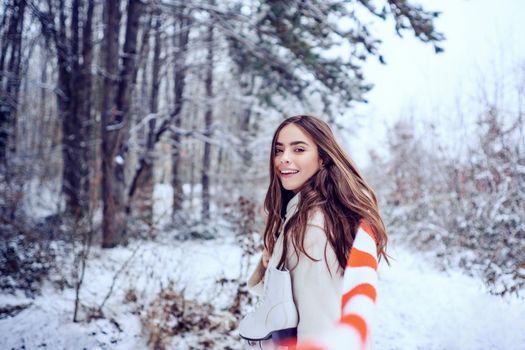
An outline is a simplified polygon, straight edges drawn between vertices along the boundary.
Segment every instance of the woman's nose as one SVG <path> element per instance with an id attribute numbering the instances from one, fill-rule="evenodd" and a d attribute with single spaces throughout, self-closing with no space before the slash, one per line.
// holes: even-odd
<path id="1" fill-rule="evenodd" d="M 289 157 L 287 152 L 283 152 L 283 153 L 280 160 L 281 163 L 289 163 L 290 161 L 289 162 Z"/>

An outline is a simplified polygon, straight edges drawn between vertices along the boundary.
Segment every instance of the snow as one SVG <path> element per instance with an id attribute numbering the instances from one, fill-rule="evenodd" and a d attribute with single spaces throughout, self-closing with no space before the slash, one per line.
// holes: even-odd
<path id="1" fill-rule="evenodd" d="M 74 291 L 66 288 L 62 291 L 50 283 L 44 286 L 42 295 L 32 300 L 22 296 L 0 295 L 0 306 L 25 304 L 30 306 L 16 315 L 0 320 L 0 349 L 18 348 L 79 349 L 139 349 L 147 347 L 147 336 L 142 330 L 140 318 L 133 305 L 124 302 L 125 293 L 133 287 L 142 305 L 147 305 L 162 287 L 172 280 L 179 289 L 183 289 L 187 298 L 211 302 L 220 308 L 226 306 L 233 294 L 214 282 L 219 278 L 236 278 L 239 274 L 240 250 L 233 243 L 215 240 L 180 242 L 160 239 L 156 242 L 139 242 L 111 250 L 96 249 L 88 262 L 84 287 L 81 294 L 81 302 L 88 307 L 97 307 L 106 295 L 117 271 L 132 256 L 122 273 L 116 279 L 114 291 L 104 307 L 105 319 L 95 319 L 90 322 L 72 323 Z M 525 333 L 522 329 L 525 322 L 525 300 L 511 296 L 502 298 L 488 294 L 481 281 L 454 271 L 440 271 L 426 260 L 425 256 L 394 244 L 389 250 L 394 259 L 390 268 L 383 261 L 380 265 L 378 311 L 374 336 L 377 349 L 510 349 L 525 348 Z M 196 343 L 197 334 L 177 335 L 171 343 L 173 349 L 187 349 Z M 233 337 L 230 346 L 240 348 L 239 342 Z"/>
<path id="2" fill-rule="evenodd" d="M 171 284 L 189 300 L 213 304 L 218 310 L 229 307 L 235 293 L 235 284 L 217 284 L 218 279 L 233 280 L 247 278 L 241 275 L 241 250 L 237 245 L 226 222 L 222 219 L 212 224 L 218 231 L 217 239 L 178 241 L 174 239 L 176 228 L 156 235 L 155 240 L 133 241 L 128 245 L 107 250 L 94 246 L 87 262 L 85 277 L 80 296 L 82 306 L 79 313 L 80 323 L 72 322 L 75 296 L 71 276 L 74 257 L 60 257 L 61 270 L 51 274 L 40 295 L 30 299 L 23 294 L 0 294 L 0 311 L 20 306 L 23 310 L 0 319 L 0 349 L 148 349 L 148 335 L 144 327 L 144 318 L 149 317 L 147 310 L 163 288 Z M 393 238 L 389 245 L 389 253 L 392 257 L 390 267 L 383 261 L 379 267 L 378 304 L 374 335 L 375 349 L 387 350 L 490 349 L 525 349 L 525 298 L 512 295 L 502 297 L 490 295 L 480 278 L 468 276 L 455 269 L 442 270 L 432 263 L 432 254 L 411 250 Z M 169 209 L 173 194 L 170 186 L 158 185 L 155 189 L 155 217 L 160 227 L 169 227 Z M 202 347 L 203 332 L 176 334 L 167 344 L 170 349 L 198 349 Z M 215 348 L 241 349 L 242 345 L 236 337 L 215 337 Z M 109 292 L 113 283 L 113 290 L 102 308 L 104 318 L 91 317 Z M 136 295 L 137 302 L 125 301 L 130 290 Z M 252 269 L 257 261 L 255 255 L 251 260 Z M 185 203 L 186 209 L 191 213 L 191 204 Z M 208 317 L 221 317 L 221 312 Z"/>
<path id="3" fill-rule="evenodd" d="M 33 218 L 44 218 L 57 212 L 63 205 L 63 200 L 61 200 L 61 185 L 59 181 L 42 181 L 36 178 L 32 178 L 26 185 L 25 192 L 29 194 L 24 197 L 24 205 L 27 211 L 31 213 Z"/>
<path id="4" fill-rule="evenodd" d="M 73 301 L 71 295 L 62 295 L 51 293 L 37 298 L 31 307 L 21 312 L 17 316 L 0 321 L 0 332 L 2 336 L 0 343 L 1 349 L 21 349 L 24 345 L 26 349 L 103 349 L 107 348 L 124 349 L 142 348 L 146 345 L 140 338 L 140 323 L 132 318 L 128 319 L 125 325 L 126 332 L 125 336 L 112 326 L 110 320 L 101 319 L 85 324 L 71 322 Z"/>
<path id="5" fill-rule="evenodd" d="M 502 298 L 488 294 L 481 280 L 466 276 L 458 271 L 440 271 L 424 260 L 423 256 L 400 246 L 394 246 L 389 253 L 396 259 L 389 268 L 386 264 L 380 265 L 378 294 L 379 294 L 376 330 L 376 349 L 525 349 L 525 333 L 523 329 L 525 322 L 525 300 L 515 297 Z"/>
<path id="6" fill-rule="evenodd" d="M 97 308 L 108 292 L 115 276 L 115 287 L 103 310 L 106 319 L 98 319 L 84 323 L 72 323 L 75 296 L 73 289 L 59 290 L 51 284 L 45 286 L 42 295 L 31 300 L 21 296 L 0 295 L 0 307 L 33 303 L 29 307 L 15 316 L 0 320 L 0 349 L 18 348 L 24 345 L 26 349 L 38 348 L 61 349 L 138 349 L 147 348 L 147 336 L 142 333 L 140 320 L 132 306 L 123 302 L 127 291 L 133 289 L 143 305 L 148 305 L 161 289 L 174 280 L 177 290 L 184 290 L 185 297 L 203 302 L 213 300 L 219 306 L 227 305 L 227 299 L 215 296 L 220 295 L 227 297 L 229 293 L 222 293 L 215 283 L 216 278 L 234 278 L 239 272 L 240 250 L 230 244 L 223 243 L 218 247 L 215 241 L 193 242 L 172 242 L 136 242 L 126 247 L 120 247 L 109 250 L 96 249 L 89 259 L 80 299 L 83 304 L 92 308 Z M 120 276 L 116 272 L 129 260 Z"/>
<path id="7" fill-rule="evenodd" d="M 235 291 L 235 284 L 217 284 L 218 279 L 233 280 L 240 278 L 242 255 L 224 220 L 217 220 L 213 225 L 218 232 L 217 239 L 180 241 L 174 240 L 177 228 L 170 229 L 170 213 L 173 191 L 170 185 L 156 185 L 155 190 L 155 219 L 158 228 L 168 230 L 157 235 L 154 240 L 132 241 L 128 246 L 105 250 L 93 246 L 87 265 L 84 283 L 80 295 L 81 306 L 78 323 L 72 322 L 75 296 L 71 278 L 73 257 L 61 257 L 61 270 L 53 274 L 43 287 L 41 295 L 31 299 L 22 294 L 0 294 L 0 310 L 11 310 L 19 306 L 22 311 L 0 319 L 0 349 L 127 349 L 143 349 L 148 347 L 148 335 L 144 327 L 144 318 L 148 317 L 147 310 L 163 288 L 171 284 L 188 299 L 204 303 L 211 303 L 218 309 L 230 307 Z M 443 271 L 433 264 L 429 254 L 413 251 L 393 240 L 389 247 L 389 254 L 393 257 L 391 267 L 381 262 L 379 273 L 378 307 L 374 335 L 375 348 L 391 350 L 444 349 L 525 349 L 525 299 L 511 295 L 503 298 L 489 294 L 481 279 L 467 276 L 455 269 Z M 167 344 L 170 349 L 201 348 L 203 333 L 176 334 Z M 216 337 L 215 347 L 241 349 L 241 344 L 235 336 L 225 340 Z M 198 220 L 199 199 L 184 202 L 185 211 L 191 219 Z M 104 318 L 92 318 L 113 285 L 113 289 L 102 310 Z M 131 290 L 136 296 L 137 302 L 126 301 L 126 296 Z M 191 189 L 184 185 L 184 191 L 188 197 Z M 37 203 L 30 203 L 36 209 L 42 207 Z M 197 187 L 193 191 L 198 194 L 201 188 Z M 64 280 L 70 283 L 57 283 Z"/>
<path id="8" fill-rule="evenodd" d="M 124 164 L 124 160 L 122 156 L 120 155 L 118 155 L 114 157 L 114 159 L 115 163 L 120 165 Z"/>

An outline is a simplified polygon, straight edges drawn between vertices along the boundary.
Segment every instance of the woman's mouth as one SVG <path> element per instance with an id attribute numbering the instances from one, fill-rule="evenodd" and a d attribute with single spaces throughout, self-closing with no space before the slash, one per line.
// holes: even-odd
<path id="1" fill-rule="evenodd" d="M 293 176 L 299 172 L 298 170 L 281 170 L 280 173 L 281 177 L 284 178 L 289 178 Z"/>

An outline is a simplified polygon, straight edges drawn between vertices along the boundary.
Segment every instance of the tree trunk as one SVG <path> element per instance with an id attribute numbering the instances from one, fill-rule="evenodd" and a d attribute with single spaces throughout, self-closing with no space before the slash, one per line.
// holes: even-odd
<path id="1" fill-rule="evenodd" d="M 140 0 L 129 0 L 127 11 L 127 19 L 122 61 L 122 67 L 118 76 L 118 84 L 113 105 L 110 109 L 105 109 L 105 115 L 103 135 L 103 198 L 104 202 L 103 219 L 103 248 L 113 247 L 123 242 L 126 231 L 126 209 L 128 201 L 125 178 L 125 165 L 127 150 L 127 141 L 129 137 L 131 94 L 137 67 L 137 41 L 142 5 Z M 118 5 L 109 0 L 107 4 L 107 23 L 106 32 L 108 43 L 106 61 L 107 74 L 114 76 L 118 68 L 118 27 L 119 21 L 111 16 L 119 18 L 118 11 Z M 115 86 L 108 81 L 108 88 Z M 115 31 L 111 35 L 108 30 Z M 115 57 L 108 57 L 111 53 Z"/>
<path id="2" fill-rule="evenodd" d="M 205 83 L 206 97 L 207 105 L 206 103 L 205 122 L 205 139 L 202 172 L 202 220 L 208 222 L 210 218 L 210 180 L 209 176 L 211 163 L 211 143 L 207 141 L 212 136 L 213 108 L 213 69 L 214 49 L 213 26 L 211 23 L 208 28 L 208 32 L 207 45 L 208 45 Z"/>
<path id="3" fill-rule="evenodd" d="M 66 213 L 79 218 L 84 216 L 88 213 L 90 203 L 89 188 L 89 170 L 92 157 L 90 152 L 91 126 L 91 98 L 92 80 L 91 75 L 92 53 L 92 20 L 94 9 L 94 0 L 74 0 L 69 7 L 64 0 L 59 0 L 57 9 L 53 6 L 55 2 L 49 0 L 47 12 L 42 12 L 35 6 L 31 7 L 35 15 L 41 20 L 42 32 L 47 41 L 54 45 L 56 52 L 58 71 L 57 94 L 57 103 L 62 131 L 62 154 L 63 158 L 62 191 L 65 197 L 66 207 Z M 71 12 L 71 19 L 67 29 L 67 7 Z M 55 23 L 58 16 L 58 27 Z M 87 9 L 83 7 L 87 2 Z"/>
<path id="4" fill-rule="evenodd" d="M 249 105 L 244 108 L 242 112 L 240 124 L 241 138 L 241 154 L 243 161 L 247 169 L 250 169 L 252 165 L 252 159 L 253 155 L 249 146 L 250 138 L 250 122 L 252 110 L 251 111 L 252 106 Z"/>
<path id="5" fill-rule="evenodd" d="M 58 6 L 59 25 L 58 30 L 53 27 L 49 29 L 56 47 L 58 67 L 58 84 L 57 103 L 59 112 L 59 116 L 62 123 L 62 147 L 63 167 L 62 192 L 65 196 L 66 208 L 66 212 L 74 216 L 80 215 L 79 208 L 80 198 L 79 194 L 80 180 L 78 176 L 79 172 L 79 156 L 77 150 L 77 146 L 79 142 L 77 130 L 76 115 L 76 96 L 73 96 L 70 88 L 75 85 L 72 62 L 78 58 L 72 51 L 72 46 L 73 40 L 68 40 L 66 24 L 65 1 L 60 0 Z M 74 28 L 78 23 L 73 22 L 78 19 L 73 13 L 70 27 Z M 78 6 L 72 8 L 73 12 L 78 11 Z M 51 9 L 52 18 L 55 17 Z"/>
<path id="6" fill-rule="evenodd" d="M 171 114 L 159 127 L 155 132 L 152 141 L 153 146 L 160 141 L 162 135 L 167 131 L 172 124 L 177 130 L 181 125 L 180 113 L 183 105 L 183 95 L 185 83 L 185 57 L 189 35 L 190 17 L 184 6 L 177 6 L 177 19 L 174 38 L 174 46 L 177 48 L 175 56 L 174 79 L 174 108 Z M 178 146 L 180 142 L 180 135 L 176 131 L 173 138 L 174 146 L 173 171 L 172 183 L 175 193 L 173 214 L 177 212 L 182 202 L 182 186 L 178 175 L 179 163 Z M 129 199 L 133 197 L 138 188 L 139 179 L 143 177 L 143 173 L 146 167 L 146 159 L 150 157 L 147 154 L 140 160 L 138 169 L 133 178 L 131 184 L 128 194 Z M 129 212 L 130 207 L 128 203 L 127 211 Z"/>
<path id="7" fill-rule="evenodd" d="M 8 157 L 9 153 L 14 154 L 16 145 L 16 117 L 18 105 L 18 96 L 20 88 L 20 82 L 22 35 L 25 13 L 26 1 L 22 0 L 15 0 L 12 5 L 11 11 L 11 15 L 3 17 L 2 22 L 6 21 L 7 30 L 1 42 L 0 65 L 0 166 L 7 166 Z"/>
<path id="8" fill-rule="evenodd" d="M 189 15 L 183 6 L 179 6 L 177 10 L 176 26 L 174 38 L 175 54 L 174 79 L 174 108 L 170 117 L 173 121 L 176 130 L 173 134 L 172 139 L 173 150 L 172 167 L 172 185 L 174 193 L 173 198 L 172 216 L 174 219 L 182 208 L 182 204 L 184 199 L 183 190 L 180 172 L 181 158 L 180 150 L 181 138 L 179 131 L 182 124 L 181 113 L 183 105 L 183 95 L 185 86 L 186 64 L 186 54 L 188 43 L 190 22 Z M 160 131 L 164 128 L 161 126 Z"/>
<path id="9" fill-rule="evenodd" d="M 83 2 L 79 0 L 74 0 L 72 4 L 72 14 L 70 32 L 70 38 L 67 37 L 64 20 L 65 16 L 64 2 L 60 1 L 60 42 L 56 42 L 56 46 L 65 45 L 59 52 L 68 56 L 61 57 L 59 61 L 62 65 L 59 70 L 59 79 L 64 95 L 60 97 L 61 103 L 63 138 L 63 189 L 66 199 L 66 212 L 70 215 L 77 217 L 85 217 L 89 211 L 90 201 L 89 191 L 90 181 L 89 172 L 91 160 L 90 146 L 91 132 L 91 98 L 92 80 L 91 75 L 92 53 L 92 19 L 94 8 L 94 0 L 89 0 L 84 14 Z"/>
<path id="10" fill-rule="evenodd" d="M 123 164 L 123 160 L 117 158 L 118 132 L 121 127 L 114 105 L 117 83 L 119 56 L 119 36 L 120 13 L 118 1 L 109 1 L 104 3 L 104 37 L 102 53 L 102 63 L 104 71 L 103 97 L 101 109 L 102 113 L 102 189 L 103 211 L 103 247 L 114 247 L 119 243 L 124 225 L 124 213 L 119 211 L 121 196 L 117 193 L 119 179 L 115 177 L 117 162 Z"/>
<path id="11" fill-rule="evenodd" d="M 92 205 L 91 194 L 91 188 L 97 187 L 96 176 L 95 177 L 96 170 L 90 173 L 90 169 L 96 169 L 95 153 L 96 144 L 91 140 L 95 139 L 95 121 L 91 113 L 93 81 L 91 70 L 93 58 L 93 43 L 92 32 L 94 9 L 94 0 L 87 0 L 87 8 L 82 37 L 82 62 L 79 72 L 81 85 L 83 88 L 79 90 L 79 116 L 81 119 L 82 142 L 80 146 L 80 152 L 83 165 L 80 177 L 82 181 L 81 186 L 82 200 L 81 204 L 83 213 L 87 213 Z"/>
<path id="12" fill-rule="evenodd" d="M 155 138 L 156 118 L 151 118 L 148 123 L 146 150 L 145 154 L 141 160 L 143 169 L 136 181 L 135 185 L 136 189 L 135 200 L 138 205 L 138 213 L 141 219 L 149 225 L 153 225 L 153 212 L 154 168 L 154 150 L 156 142 Z M 160 58 L 162 41 L 160 28 L 161 26 L 161 20 L 160 13 L 156 13 L 154 26 L 155 32 L 151 78 L 152 84 L 149 105 L 150 113 L 155 114 L 158 112 L 158 100 L 160 81 Z"/>
<path id="13" fill-rule="evenodd" d="M 184 198 L 183 188 L 182 184 L 180 171 L 181 163 L 180 144 L 181 146 L 181 137 L 179 133 L 175 132 L 172 136 L 172 175 L 171 179 L 173 191 L 173 201 L 172 212 L 173 218 L 180 212 Z M 174 125 L 176 129 L 180 129 L 182 120 L 180 114 L 177 114 L 174 120 Z M 177 100 L 176 96 L 174 100 Z"/>
<path id="14" fill-rule="evenodd" d="M 252 139 L 252 132 L 251 128 L 252 120 L 257 118 L 252 118 L 252 113 L 253 103 L 250 98 L 256 95 L 256 91 L 255 76 L 245 73 L 242 67 L 239 72 L 241 91 L 244 97 L 242 110 L 239 123 L 241 144 L 239 148 L 239 152 L 244 164 L 246 165 L 246 169 L 251 169 L 253 162 L 253 154 L 251 150 L 250 140 Z"/>

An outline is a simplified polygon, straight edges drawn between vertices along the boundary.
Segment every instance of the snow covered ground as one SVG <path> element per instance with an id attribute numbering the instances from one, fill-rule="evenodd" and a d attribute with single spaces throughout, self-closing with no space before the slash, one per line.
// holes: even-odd
<path id="1" fill-rule="evenodd" d="M 135 241 L 127 246 L 106 250 L 94 246 L 91 252 L 80 297 L 83 307 L 79 315 L 82 320 L 99 307 L 114 283 L 114 287 L 102 310 L 105 317 L 78 323 L 72 323 L 75 295 L 74 290 L 59 281 L 71 281 L 72 256 L 61 261 L 61 270 L 51 274 L 42 290 L 42 295 L 33 299 L 20 295 L 0 294 L 0 310 L 8 310 L 19 304 L 23 310 L 0 319 L 0 349 L 147 349 L 149 335 L 144 328 L 144 320 L 151 317 L 147 311 L 161 290 L 171 284 L 188 299 L 212 303 L 217 309 L 229 307 L 233 298 L 235 285 L 216 283 L 218 279 L 233 280 L 240 276 L 241 253 L 224 222 L 218 222 L 214 227 L 222 238 L 204 241 L 176 241 L 169 232 L 161 234 L 153 241 Z M 525 298 L 512 296 L 502 298 L 488 294 L 481 281 L 463 274 L 456 270 L 442 271 L 435 267 L 425 254 L 411 251 L 392 240 L 389 246 L 389 254 L 394 258 L 390 267 L 382 262 L 379 270 L 378 311 L 374 332 L 375 350 L 502 349 L 525 349 Z M 157 222 L 162 226 L 168 223 L 172 192 L 169 186 L 160 185 L 155 188 Z M 177 334 L 168 343 L 168 348 L 176 350 L 210 348 L 199 344 L 203 333 Z M 235 336 L 219 336 L 215 348 L 241 349 L 242 345 Z M 130 291 L 136 300 L 129 302 Z"/>
<path id="2" fill-rule="evenodd" d="M 81 299 L 85 305 L 94 307 L 100 304 L 109 289 L 116 272 L 138 247 L 123 273 L 117 277 L 114 292 L 108 300 L 104 309 L 105 319 L 94 320 L 88 323 L 72 323 L 74 293 L 72 289 L 59 290 L 52 284 L 45 285 L 42 295 L 33 300 L 20 296 L 0 295 L 0 306 L 26 304 L 32 305 L 13 317 L 0 319 L 0 349 L 147 349 L 147 336 L 142 329 L 139 315 L 133 305 L 124 302 L 126 292 L 133 288 L 142 304 L 147 305 L 152 297 L 171 280 L 180 288 L 185 288 L 186 297 L 214 303 L 219 306 L 226 304 L 231 297 L 230 293 L 214 282 L 218 278 L 235 278 L 239 272 L 240 250 L 231 243 L 221 243 L 214 240 L 180 242 L 172 241 L 135 243 L 128 247 L 109 250 L 95 250 L 90 260 Z M 481 282 L 455 271 L 440 271 L 425 261 L 425 256 L 394 245 L 389 252 L 396 259 L 389 268 L 385 263 L 380 268 L 378 310 L 375 334 L 376 349 L 525 349 L 525 300 L 514 297 L 501 298 L 487 294 Z M 171 343 L 173 349 L 199 348 L 191 345 L 192 335 L 186 335 L 184 339 L 175 337 Z M 241 348 L 237 340 L 231 339 L 231 348 Z"/>
<path id="3" fill-rule="evenodd" d="M 75 296 L 73 289 L 60 290 L 50 283 L 44 286 L 42 295 L 32 300 L 22 296 L 0 295 L 0 308 L 12 305 L 32 304 L 14 317 L 0 319 L 0 349 L 146 349 L 148 336 L 142 332 L 141 321 L 136 305 L 149 305 L 160 290 L 172 282 L 176 290 L 184 290 L 185 297 L 203 302 L 212 300 L 219 306 L 223 306 L 231 296 L 219 287 L 214 281 L 219 278 L 234 278 L 239 272 L 240 250 L 225 243 L 219 244 L 214 241 L 194 241 L 182 242 L 172 241 L 170 242 L 136 242 L 126 247 L 121 247 L 110 250 L 95 249 L 89 260 L 80 299 L 87 308 L 96 308 L 101 304 L 115 279 L 114 290 L 103 309 L 105 319 L 99 319 L 86 323 L 72 323 Z M 126 294 L 130 289 L 134 291 L 139 302 L 133 304 L 125 302 Z M 116 274 L 124 266 L 122 273 Z M 83 311 L 80 318 L 86 317 Z"/>
<path id="4" fill-rule="evenodd" d="M 425 255 L 411 252 L 404 248 L 395 245 L 390 248 L 390 254 L 396 259 L 389 268 L 386 264 L 380 264 L 378 307 L 376 326 L 376 349 L 496 349 L 525 349 L 525 299 L 513 297 L 502 298 L 488 294 L 482 282 L 456 271 L 440 271 L 425 261 Z"/>

